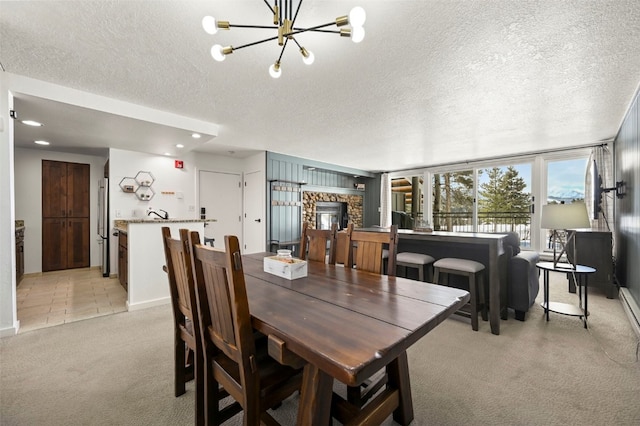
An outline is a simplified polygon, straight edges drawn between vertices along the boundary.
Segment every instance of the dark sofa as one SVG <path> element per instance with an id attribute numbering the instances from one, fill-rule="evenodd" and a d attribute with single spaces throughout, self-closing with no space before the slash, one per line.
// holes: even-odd
<path id="1" fill-rule="evenodd" d="M 521 321 L 525 321 L 525 314 L 534 303 L 539 291 L 539 271 L 536 265 L 539 261 L 539 254 L 534 251 L 521 251 L 520 246 L 520 239 L 518 234 L 514 232 L 509 232 L 506 241 L 506 246 L 505 248 L 508 261 L 507 283 L 508 301 L 508 307 L 515 311 L 515 318 Z"/>

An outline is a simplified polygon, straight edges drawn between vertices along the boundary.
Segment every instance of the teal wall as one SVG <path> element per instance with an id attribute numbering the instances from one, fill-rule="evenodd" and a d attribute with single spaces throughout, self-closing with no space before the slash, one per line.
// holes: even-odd
<path id="1" fill-rule="evenodd" d="M 268 151 L 266 169 L 267 216 L 267 250 L 270 250 L 270 241 L 277 240 L 282 242 L 299 240 L 302 226 L 302 192 L 297 192 L 298 188 L 303 191 L 328 192 L 346 194 L 363 195 L 364 217 L 364 226 L 379 224 L 380 188 L 380 175 L 375 173 L 274 153 Z M 355 189 L 355 183 L 365 183 L 365 191 Z"/>
<path id="2" fill-rule="evenodd" d="M 621 286 L 627 287 L 636 304 L 640 306 L 640 257 L 640 191 L 637 190 L 640 186 L 640 96 L 636 94 L 614 143 L 616 166 L 616 176 L 615 180 L 624 182 L 625 196 L 616 200 L 615 208 L 616 228 L 616 276 Z"/>

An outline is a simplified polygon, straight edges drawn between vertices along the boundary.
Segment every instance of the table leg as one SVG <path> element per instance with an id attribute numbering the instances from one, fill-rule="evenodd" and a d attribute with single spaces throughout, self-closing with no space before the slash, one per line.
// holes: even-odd
<path id="1" fill-rule="evenodd" d="M 587 320 L 588 314 L 588 277 L 586 274 L 582 274 L 584 275 L 584 302 L 585 300 L 584 309 L 584 328 L 588 328 Z"/>
<path id="2" fill-rule="evenodd" d="M 297 425 L 301 426 L 312 425 L 330 425 L 331 419 L 331 402 L 332 396 L 333 378 L 310 363 L 304 366 L 300 400 L 299 403 Z"/>
<path id="3" fill-rule="evenodd" d="M 399 393 L 399 405 L 393 414 L 393 419 L 398 423 L 402 425 L 408 425 L 413 421 L 414 416 L 410 383 L 408 362 L 406 352 L 404 352 L 387 366 L 387 370 L 389 387 L 398 389 Z"/>
<path id="4" fill-rule="evenodd" d="M 500 278 L 497 255 L 493 254 L 498 250 L 491 250 L 490 262 L 489 281 L 489 302 L 490 326 L 492 334 L 499 335 L 500 331 L 501 297 L 500 299 Z"/>
<path id="5" fill-rule="evenodd" d="M 548 270 L 544 270 L 543 274 L 544 288 L 544 297 L 545 307 L 546 321 L 549 321 L 549 272 Z"/>

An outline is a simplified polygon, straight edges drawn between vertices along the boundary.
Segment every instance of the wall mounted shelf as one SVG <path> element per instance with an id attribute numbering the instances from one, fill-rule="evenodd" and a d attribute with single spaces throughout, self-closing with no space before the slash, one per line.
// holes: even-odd
<path id="1" fill-rule="evenodd" d="M 122 191 L 126 193 L 134 193 L 139 200 L 146 201 L 150 201 L 155 196 L 155 192 L 151 186 L 156 181 L 152 173 L 148 171 L 139 171 L 135 177 L 125 177 L 121 180 L 119 185 Z"/>

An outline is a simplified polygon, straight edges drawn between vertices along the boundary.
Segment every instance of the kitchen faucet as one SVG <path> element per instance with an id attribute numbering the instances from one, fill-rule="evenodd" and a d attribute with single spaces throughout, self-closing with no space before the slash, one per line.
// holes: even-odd
<path id="1" fill-rule="evenodd" d="M 150 214 L 154 214 L 159 217 L 158 218 L 167 220 L 169 217 L 168 212 L 165 211 L 161 209 L 157 209 L 158 211 L 157 211 L 153 209 L 150 208 L 148 211 L 148 216 L 152 215 Z M 164 213 L 165 214 L 161 215 L 157 212 L 159 211 Z"/>

